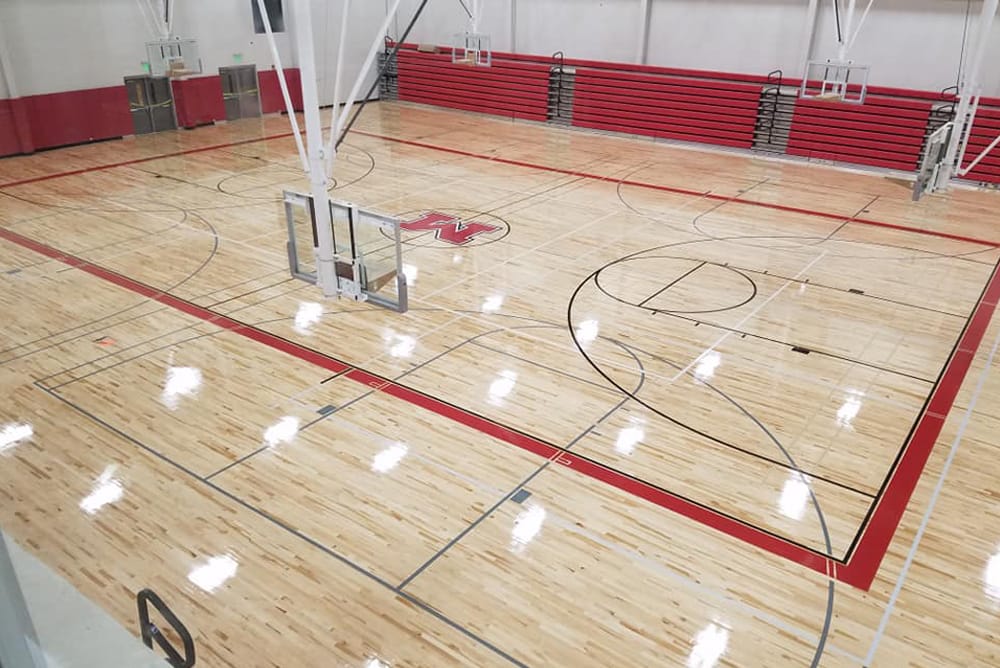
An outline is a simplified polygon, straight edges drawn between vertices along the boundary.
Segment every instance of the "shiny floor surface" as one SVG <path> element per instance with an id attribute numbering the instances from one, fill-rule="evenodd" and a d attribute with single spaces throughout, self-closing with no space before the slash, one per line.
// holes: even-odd
<path id="1" fill-rule="evenodd" d="M 333 195 L 413 222 L 435 213 L 439 222 L 406 231 L 403 257 L 412 307 L 405 316 L 353 301 L 322 300 L 317 289 L 288 277 L 281 190 L 307 188 L 284 117 L 77 147 L 0 161 L 0 526 L 122 624 L 135 629 L 135 592 L 151 586 L 193 630 L 202 666 L 733 666 L 997 665 L 995 630 L 1000 607 L 1000 524 L 996 507 L 1000 386 L 996 365 L 1000 198 L 964 190 L 911 203 L 908 184 L 888 178 L 382 102 L 368 109 L 340 156 Z"/>

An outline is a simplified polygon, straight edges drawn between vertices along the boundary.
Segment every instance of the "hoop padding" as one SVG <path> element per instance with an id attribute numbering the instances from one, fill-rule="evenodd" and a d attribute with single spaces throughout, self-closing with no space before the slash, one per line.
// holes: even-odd
<path id="1" fill-rule="evenodd" d="M 758 86 L 708 79 L 684 79 L 662 75 L 579 68 L 576 72 L 572 125 L 580 127 L 749 149 L 752 144 L 761 90 Z"/>
<path id="2" fill-rule="evenodd" d="M 904 100 L 869 94 L 864 105 L 813 99 L 799 99 L 796 103 L 787 152 L 791 155 L 910 171 L 917 169 L 932 106 L 930 101 Z"/>
<path id="3" fill-rule="evenodd" d="M 547 117 L 549 67 L 541 65 L 493 59 L 491 68 L 452 63 L 451 54 L 433 54 L 401 49 L 398 54 L 399 99 L 457 109 L 544 122 Z"/>

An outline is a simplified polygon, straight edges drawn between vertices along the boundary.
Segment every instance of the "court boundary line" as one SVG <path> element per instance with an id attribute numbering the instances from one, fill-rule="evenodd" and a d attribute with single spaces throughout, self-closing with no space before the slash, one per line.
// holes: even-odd
<path id="1" fill-rule="evenodd" d="M 704 525 L 740 541 L 865 591 L 870 587 L 964 379 L 1000 299 L 1000 261 L 996 266 L 922 410 L 895 466 L 890 473 L 883 498 L 878 501 L 848 562 L 817 552 L 698 503 L 590 459 L 566 451 L 547 442 L 424 393 L 346 363 L 338 359 L 214 311 L 5 228 L 0 228 L 0 238 L 55 260 L 211 324 L 346 377 L 354 381 L 546 459 Z"/>

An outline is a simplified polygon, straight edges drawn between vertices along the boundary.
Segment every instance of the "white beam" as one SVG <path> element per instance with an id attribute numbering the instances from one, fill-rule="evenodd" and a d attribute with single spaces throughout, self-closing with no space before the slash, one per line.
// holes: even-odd
<path id="1" fill-rule="evenodd" d="M 338 296 L 338 281 L 335 269 L 333 233 L 330 215 L 326 173 L 324 169 L 324 146 L 319 105 L 311 7 L 312 0 L 295 0 L 295 32 L 298 49 L 298 57 L 301 79 L 306 136 L 306 148 L 311 189 L 314 207 L 318 247 L 316 251 L 317 282 L 326 297 Z M 263 4 L 263 0 L 258 0 L 258 4 Z"/>
<path id="2" fill-rule="evenodd" d="M 14 76 L 9 53 L 7 49 L 7 42 L 3 34 L 3 25 L 0 21 L 0 75 L 4 80 L 9 98 L 19 98 L 18 90 Z"/>
<path id="3" fill-rule="evenodd" d="M 848 45 L 848 53 L 852 49 L 857 39 L 873 5 L 874 0 L 869 0 L 867 5 L 858 24 L 850 38 Z"/>
<path id="4" fill-rule="evenodd" d="M 348 116 L 357 98 L 364 80 L 374 61 L 383 43 L 384 37 L 389 26 L 396 14 L 402 0 L 395 0 L 381 27 L 377 33 L 356 80 L 345 102 L 344 109 L 340 115 L 333 133 L 333 141 L 336 142 L 336 138 L 340 136 L 341 132 L 346 124 Z"/>
<path id="5" fill-rule="evenodd" d="M 989 154 L 1000 144 L 1000 135 L 998 135 L 991 143 L 988 147 L 981 152 L 968 166 L 960 170 L 959 176 L 964 176 L 970 172 Z"/>
<path id="6" fill-rule="evenodd" d="M 344 61 L 344 55 L 348 22 L 351 0 L 344 0 L 344 4 L 338 48 L 330 125 L 330 135 L 326 150 L 326 175 L 332 176 L 336 153 L 336 146 L 337 136 L 336 131 L 339 109 L 342 77 Z"/>
<path id="7" fill-rule="evenodd" d="M 801 75 L 804 79 L 808 74 L 807 69 L 807 64 L 812 58 L 812 53 L 818 19 L 819 0 L 809 0 L 802 32 L 800 51 Z"/>
<path id="8" fill-rule="evenodd" d="M 263 0 L 256 0 L 261 16 L 272 58 L 272 62 L 275 66 L 280 88 L 293 132 L 293 135 L 304 171 L 309 172 L 309 165 L 301 133 L 294 108 L 292 103 L 279 53 L 265 5 Z"/>
<path id="9" fill-rule="evenodd" d="M 852 31 L 852 27 L 856 4 L 856 0 L 849 0 L 846 12 L 846 16 L 842 17 L 840 39 L 838 54 L 838 59 L 842 62 L 846 62 L 848 54 L 848 45 L 849 37 Z M 839 0 L 833 0 L 836 2 Z"/>
<path id="10" fill-rule="evenodd" d="M 517 0 L 510 0 L 510 53 L 517 53 Z"/>
<path id="11" fill-rule="evenodd" d="M 648 56 L 648 49 L 652 0 L 640 0 L 640 23 L 637 43 L 636 64 L 645 64 Z"/>

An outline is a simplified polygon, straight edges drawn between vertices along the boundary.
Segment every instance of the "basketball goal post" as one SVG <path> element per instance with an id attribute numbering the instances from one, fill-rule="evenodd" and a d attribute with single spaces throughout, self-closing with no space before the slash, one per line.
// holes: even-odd
<path id="1" fill-rule="evenodd" d="M 309 178 L 310 194 L 286 193 L 285 200 L 289 234 L 289 257 L 292 276 L 317 284 L 325 297 L 345 297 L 359 301 L 382 302 L 372 294 L 371 288 L 382 289 L 387 275 L 395 278 L 398 294 L 391 302 L 397 310 L 405 310 L 405 280 L 401 268 L 398 230 L 393 232 L 393 218 L 366 211 L 348 203 L 331 202 L 327 189 L 336 161 L 339 145 L 360 111 L 350 118 L 355 103 L 384 43 L 385 36 L 398 12 L 402 0 L 393 0 L 373 40 L 360 70 L 341 106 L 341 93 L 344 65 L 344 47 L 348 33 L 351 0 L 344 0 L 340 29 L 329 135 L 324 138 L 317 83 L 317 71 L 312 24 L 311 0 L 291 0 L 295 21 L 295 40 L 301 79 L 305 133 L 300 129 L 264 0 L 256 0 L 302 167 Z M 387 254 L 379 249 L 380 256 L 395 257 L 397 267 L 371 278 L 373 260 L 366 258 L 362 251 L 366 244 L 360 239 L 374 232 L 384 241 L 396 243 L 395 252 Z M 311 244 L 315 262 L 310 271 L 300 270 L 303 238 Z M 422 0 L 403 35 L 397 41 L 396 49 L 406 38 L 429 0 Z M 347 224 L 339 235 L 334 232 L 334 218 Z M 309 219 L 305 226 L 296 224 L 296 216 L 304 213 Z M 374 88 L 373 84 L 362 102 L 367 101 Z M 307 230 L 305 234 L 294 235 L 296 230 Z"/>
<path id="2" fill-rule="evenodd" d="M 1000 0 L 984 0 L 972 56 L 967 67 L 963 68 L 955 117 L 949 136 L 947 148 L 931 178 L 921 192 L 920 187 L 922 177 L 926 177 L 927 164 L 922 165 L 915 185 L 914 198 L 918 199 L 922 192 L 933 192 L 946 190 L 953 177 L 965 177 L 988 155 L 1000 145 L 1000 136 L 996 137 L 980 154 L 963 167 L 983 88 L 981 78 L 990 35 Z"/>

